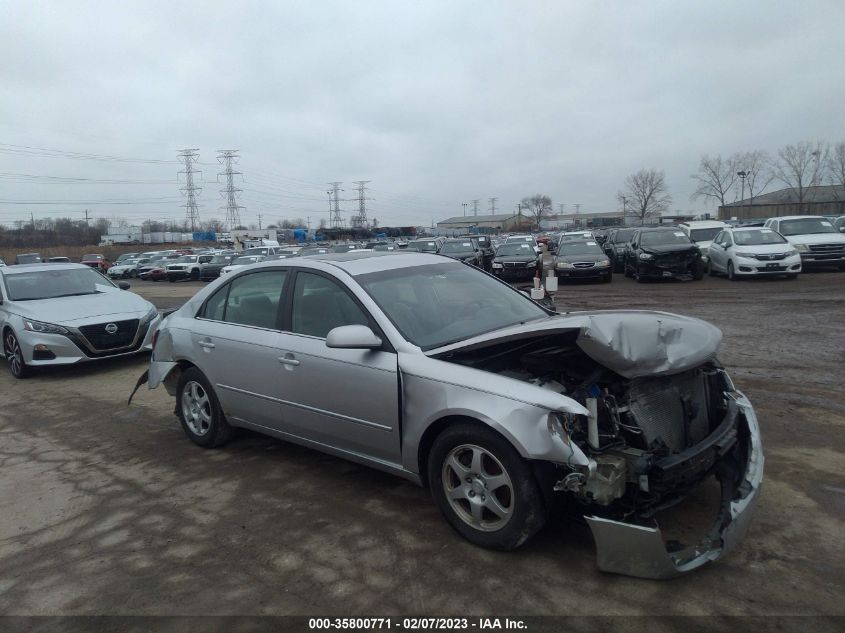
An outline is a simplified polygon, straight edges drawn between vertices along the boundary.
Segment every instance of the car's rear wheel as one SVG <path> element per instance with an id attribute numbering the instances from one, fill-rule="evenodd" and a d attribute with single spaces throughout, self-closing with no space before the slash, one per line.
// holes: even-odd
<path id="1" fill-rule="evenodd" d="M 205 448 L 211 448 L 219 446 L 229 440 L 233 432 L 232 428 L 225 419 L 218 400 L 209 382 L 202 372 L 196 368 L 192 367 L 183 372 L 180 378 L 177 391 L 177 413 L 184 431 L 188 438 L 196 444 Z"/>
<path id="2" fill-rule="evenodd" d="M 13 377 L 20 379 L 24 378 L 31 374 L 31 368 L 26 364 L 18 341 L 14 333 L 11 329 L 7 329 L 3 337 L 4 343 L 4 356 L 8 364 L 10 372 Z"/>
<path id="3" fill-rule="evenodd" d="M 428 460 L 428 480 L 435 502 L 453 528 L 469 541 L 483 547 L 500 550 L 510 550 L 519 546 L 544 526 L 547 515 L 541 492 L 531 469 L 509 442 L 491 429 L 477 423 L 460 423 L 446 428 L 434 441 Z"/>

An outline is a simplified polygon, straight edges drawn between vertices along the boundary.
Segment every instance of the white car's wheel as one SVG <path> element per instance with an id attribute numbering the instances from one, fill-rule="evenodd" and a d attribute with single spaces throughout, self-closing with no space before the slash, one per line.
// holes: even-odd
<path id="1" fill-rule="evenodd" d="M 733 262 L 729 261 L 727 265 L 727 275 L 728 279 L 732 281 L 736 281 L 737 280 L 737 276 L 735 272 Z"/>
<path id="2" fill-rule="evenodd" d="M 10 372 L 13 377 L 20 379 L 27 377 L 31 372 L 31 368 L 26 364 L 18 341 L 13 331 L 9 327 L 4 334 L 3 341 L 4 356 L 8 364 Z"/>

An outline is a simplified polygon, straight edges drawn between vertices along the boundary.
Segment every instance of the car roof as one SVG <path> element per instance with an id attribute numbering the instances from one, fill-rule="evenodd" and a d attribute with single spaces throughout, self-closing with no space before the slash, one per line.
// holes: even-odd
<path id="1" fill-rule="evenodd" d="M 715 228 L 722 227 L 726 226 L 726 223 L 722 221 L 710 220 L 702 220 L 698 221 L 690 221 L 681 223 L 677 226 L 685 226 L 691 228 Z"/>
<path id="2" fill-rule="evenodd" d="M 463 265 L 448 257 L 434 254 L 430 254 L 413 251 L 354 251 L 346 253 L 331 253 L 310 255 L 306 257 L 289 258 L 282 260 L 267 260 L 250 266 L 251 270 L 276 267 L 282 265 L 290 265 L 302 268 L 317 268 L 325 270 L 332 268 L 340 269 L 353 276 L 383 271 L 437 264 L 450 264 Z"/>
<path id="3" fill-rule="evenodd" d="M 807 219 L 815 219 L 828 220 L 824 216 L 816 215 L 793 215 L 791 216 L 780 216 L 772 218 L 769 218 L 769 220 L 784 220 Z"/>
<path id="4" fill-rule="evenodd" d="M 8 275 L 36 271 L 52 271 L 70 269 L 77 269 L 92 270 L 91 268 L 82 264 L 74 263 L 52 262 L 40 262 L 42 263 L 20 264 L 3 268 L 3 273 Z"/>

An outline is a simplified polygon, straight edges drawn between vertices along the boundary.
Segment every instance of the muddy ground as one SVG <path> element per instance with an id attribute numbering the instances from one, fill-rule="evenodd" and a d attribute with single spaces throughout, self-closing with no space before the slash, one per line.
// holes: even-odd
<path id="1" fill-rule="evenodd" d="M 723 560 L 678 580 L 656 582 L 603 574 L 595 568 L 593 543 L 587 527 L 564 519 L 556 521 L 519 551 L 501 554 L 476 548 L 459 538 L 441 518 L 424 490 L 391 476 L 269 438 L 247 433 L 220 450 L 200 450 L 184 437 L 173 414 L 173 400 L 162 390 L 141 390 L 130 408 L 125 401 L 148 359 L 141 357 L 50 371 L 20 382 L 0 371 L 0 614 L 603 614 L 845 614 L 845 312 L 845 273 L 807 273 L 797 280 L 670 282 L 639 285 L 618 275 L 611 284 L 563 286 L 556 303 L 568 309 L 641 308 L 674 311 L 707 319 L 724 330 L 721 359 L 757 408 L 763 431 L 767 463 L 763 495 L 745 542 Z M 178 306 L 202 284 L 133 282 L 133 289 L 163 307 Z"/>

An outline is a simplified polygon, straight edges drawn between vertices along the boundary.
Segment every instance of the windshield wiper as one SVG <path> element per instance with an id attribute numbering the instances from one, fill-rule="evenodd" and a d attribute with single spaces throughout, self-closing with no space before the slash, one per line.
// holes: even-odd
<path id="1" fill-rule="evenodd" d="M 87 292 L 69 293 L 65 294 L 55 295 L 51 297 L 45 297 L 48 298 L 57 298 L 75 296 L 82 296 L 86 295 L 97 294 L 96 290 L 93 292 Z"/>

